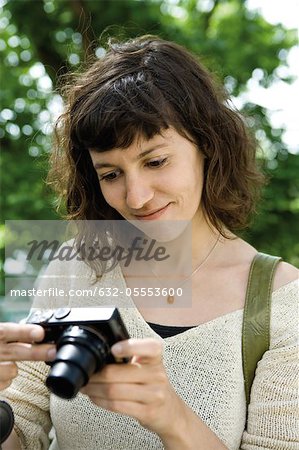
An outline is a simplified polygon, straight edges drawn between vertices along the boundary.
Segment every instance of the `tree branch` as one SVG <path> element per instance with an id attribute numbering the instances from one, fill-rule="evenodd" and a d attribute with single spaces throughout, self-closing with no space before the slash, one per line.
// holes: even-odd
<path id="1" fill-rule="evenodd" d="M 30 11 L 27 11 L 27 17 L 24 21 L 24 9 L 26 5 L 24 1 L 16 2 L 11 2 L 8 4 L 13 17 L 14 22 L 17 26 L 19 33 L 27 35 L 31 42 L 32 47 L 34 47 L 38 58 L 46 68 L 48 74 L 52 81 L 55 87 L 57 75 L 61 75 L 67 71 L 67 68 L 64 63 L 61 56 L 53 47 L 53 45 L 49 45 L 49 40 L 51 40 L 51 34 L 55 29 L 53 25 L 53 20 L 50 19 L 49 15 L 45 13 L 43 0 L 36 0 L 31 2 L 30 3 Z"/>
<path id="2" fill-rule="evenodd" d="M 206 33 L 207 29 L 208 30 L 210 23 L 211 18 L 213 15 L 217 7 L 220 2 L 220 0 L 214 0 L 214 5 L 212 9 L 208 12 L 204 14 L 203 23 L 203 27 Z"/>

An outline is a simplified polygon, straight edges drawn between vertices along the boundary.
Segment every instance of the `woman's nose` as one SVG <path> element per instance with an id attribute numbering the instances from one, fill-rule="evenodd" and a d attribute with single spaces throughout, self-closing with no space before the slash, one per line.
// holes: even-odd
<path id="1" fill-rule="evenodd" d="M 140 209 L 148 202 L 153 198 L 154 194 L 154 190 L 149 182 L 143 177 L 134 175 L 126 180 L 126 200 L 127 206 L 131 209 Z"/>

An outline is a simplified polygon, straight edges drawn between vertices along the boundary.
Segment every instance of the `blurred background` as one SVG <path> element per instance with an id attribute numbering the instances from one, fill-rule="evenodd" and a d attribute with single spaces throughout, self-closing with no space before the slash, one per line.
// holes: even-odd
<path id="1" fill-rule="evenodd" d="M 21 316 L 26 299 L 18 300 L 13 304 L 4 298 L 4 268 L 8 272 L 12 264 L 5 263 L 4 238 L 4 220 L 50 220 L 59 219 L 54 207 L 55 198 L 44 182 L 47 171 L 47 157 L 51 151 L 51 136 L 53 124 L 64 107 L 59 91 L 60 77 L 70 72 L 78 72 L 90 55 L 102 56 L 105 52 L 103 45 L 109 36 L 131 37 L 151 33 L 182 44 L 201 57 L 202 61 L 225 85 L 232 98 L 232 105 L 243 112 L 261 147 L 259 157 L 270 180 L 265 189 L 259 212 L 251 228 L 246 233 L 246 238 L 261 251 L 280 256 L 299 266 L 299 149 L 295 119 L 298 102 L 298 80 L 296 81 L 299 57 L 298 44 L 298 30 L 294 19 L 299 17 L 298 1 L 284 0 L 283 4 L 276 0 L 45 0 L 0 0 L 0 15 L 1 95 L 0 99 L 1 183 L 0 261 L 1 267 L 0 320 L 10 320 Z M 14 253 L 16 261 L 25 257 L 21 253 Z M 25 272 L 31 269 L 23 264 Z"/>

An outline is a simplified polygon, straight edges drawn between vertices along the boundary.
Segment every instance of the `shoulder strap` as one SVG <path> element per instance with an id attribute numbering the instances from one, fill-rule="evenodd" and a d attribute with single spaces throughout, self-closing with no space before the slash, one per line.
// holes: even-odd
<path id="1" fill-rule="evenodd" d="M 273 278 L 277 265 L 281 259 L 280 257 L 271 256 L 263 253 L 257 253 L 251 265 L 248 282 L 244 309 L 242 335 L 242 348 L 243 366 L 246 400 L 247 408 L 250 401 L 250 392 L 254 377 L 257 364 L 265 352 L 269 349 L 270 341 L 270 329 L 271 299 Z"/>

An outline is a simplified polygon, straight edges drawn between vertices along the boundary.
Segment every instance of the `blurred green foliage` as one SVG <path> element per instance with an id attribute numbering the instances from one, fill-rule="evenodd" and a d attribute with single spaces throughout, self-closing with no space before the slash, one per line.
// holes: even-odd
<path id="1" fill-rule="evenodd" d="M 57 219 L 53 195 L 45 185 L 44 180 L 47 170 L 47 156 L 51 150 L 51 137 L 52 125 L 62 106 L 58 83 L 60 76 L 70 71 L 77 71 L 95 51 L 99 57 L 103 51 L 102 44 L 108 36 L 130 37 L 150 33 L 181 43 L 200 56 L 202 60 L 224 84 L 234 99 L 248 89 L 248 82 L 258 70 L 258 79 L 261 86 L 267 87 L 282 78 L 278 69 L 287 65 L 286 59 L 289 49 L 297 43 L 296 30 L 287 30 L 281 25 L 271 25 L 257 12 L 248 10 L 243 0 L 66 0 L 1 0 L 2 8 L 0 20 L 1 87 L 0 108 L 0 136 L 2 140 L 1 167 L 1 201 L 2 223 L 6 219 Z M 263 165 L 271 180 L 264 192 L 264 198 L 258 215 L 253 225 L 246 235 L 248 240 L 262 251 L 280 255 L 295 264 L 299 264 L 298 224 L 299 220 L 299 155 L 290 154 L 282 141 L 283 129 L 272 129 L 267 110 L 251 103 L 244 103 L 242 108 L 253 131 L 257 136 L 264 151 L 264 156 L 260 156 Z M 292 82 L 287 76 L 283 81 Z M 1 248 L 3 261 L 3 238 Z"/>

